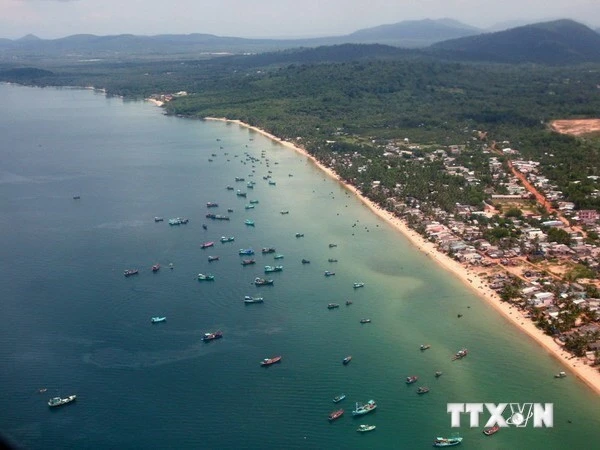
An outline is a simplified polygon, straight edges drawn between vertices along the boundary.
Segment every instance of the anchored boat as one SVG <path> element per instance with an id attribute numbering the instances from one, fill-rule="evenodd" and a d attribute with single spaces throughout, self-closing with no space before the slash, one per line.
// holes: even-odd
<path id="1" fill-rule="evenodd" d="M 56 407 L 64 405 L 72 402 L 76 400 L 76 395 L 71 395 L 65 398 L 57 397 L 51 398 L 48 402 L 48 406 L 51 407 Z"/>
<path id="2" fill-rule="evenodd" d="M 205 333 L 202 339 L 204 342 L 208 342 L 214 340 L 219 339 L 223 337 L 223 335 L 222 331 L 218 330 L 220 331 Z"/>
<path id="3" fill-rule="evenodd" d="M 273 364 L 281 362 L 282 356 L 274 356 L 276 357 L 262 359 L 264 360 L 259 364 L 264 367 L 269 366 Z"/>
<path id="4" fill-rule="evenodd" d="M 372 431 L 376 429 L 376 426 L 374 425 L 361 424 L 359 427 L 356 431 L 359 432 L 367 432 Z"/>
<path id="5" fill-rule="evenodd" d="M 377 406 L 375 401 L 374 400 L 370 400 L 365 404 L 361 404 L 357 402 L 355 405 L 355 410 L 351 413 L 355 416 L 363 415 L 373 411 L 375 410 Z"/>
<path id="6" fill-rule="evenodd" d="M 152 317 L 151 319 L 151 323 L 159 323 L 164 322 L 166 321 L 166 317 Z"/>

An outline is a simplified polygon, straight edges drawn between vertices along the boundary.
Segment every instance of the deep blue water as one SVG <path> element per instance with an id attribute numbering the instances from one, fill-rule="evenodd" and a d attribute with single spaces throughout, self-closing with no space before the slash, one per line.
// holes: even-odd
<path id="1" fill-rule="evenodd" d="M 150 104 L 125 101 L 89 91 L 0 85 L 0 162 L 0 278 L 4 319 L 0 332 L 0 401 L 0 431 L 24 448 L 256 448 L 429 448 L 434 437 L 452 433 L 446 402 L 554 402 L 554 429 L 509 428 L 488 439 L 478 429 L 460 428 L 465 449 L 589 448 L 597 439 L 599 399 L 572 376 L 556 381 L 551 375 L 564 368 L 456 280 L 442 270 L 303 157 L 255 133 L 234 125 L 169 117 Z M 266 265 L 284 264 L 284 272 L 271 274 L 276 284 L 259 288 L 250 283 Z M 378 400 L 378 411 L 357 420 L 350 417 L 354 401 Z M 332 425 L 326 416 L 336 408 L 331 399 L 344 391 L 346 414 Z M 78 395 L 76 403 L 52 410 L 45 404 L 50 396 Z M 254 247 L 257 265 L 241 267 L 239 248 Z M 209 343 L 200 341 L 204 332 L 222 329 L 225 338 Z M 258 362 L 273 355 L 284 355 L 281 364 L 262 369 Z M 265 304 L 243 305 L 244 294 L 264 296 Z M 261 247 L 272 247 L 285 256 L 281 261 L 260 253 Z M 378 430 L 363 435 L 355 432 L 359 423 L 374 423 Z M 232 220 L 216 222 L 205 218 L 207 212 L 230 215 Z M 451 363 L 451 355 L 466 345 L 470 356 Z M 188 225 L 168 226 L 170 217 L 189 217 Z M 215 282 L 196 281 L 199 272 L 215 274 Z M 225 188 L 228 184 L 249 193 L 245 200 Z M 256 181 L 254 190 L 233 179 L 237 176 Z M 429 385 L 431 393 L 417 397 L 416 386 Z M 123 269 L 138 268 L 141 274 L 125 279 Z M 151 316 L 167 316 L 166 324 L 151 325 Z M 416 373 L 421 380 L 409 387 L 403 380 Z M 220 244 L 222 235 L 235 236 L 235 243 Z M 252 198 L 260 201 L 252 211 L 243 208 Z M 205 241 L 215 241 L 215 248 L 199 249 Z M 365 281 L 364 289 L 352 289 L 354 281 Z M 348 366 L 340 362 L 346 354 L 354 357 Z M 425 341 L 433 346 L 424 353 L 418 349 Z M 207 210 L 208 201 L 219 202 L 219 208 Z M 208 263 L 207 255 L 219 255 L 220 261 Z M 271 187 L 263 177 L 269 175 L 278 183 Z M 246 217 L 256 221 L 255 228 L 244 225 Z M 163 266 L 156 274 L 149 269 L 156 262 Z M 341 304 L 339 309 L 327 310 L 331 302 Z M 371 324 L 360 325 L 362 317 L 373 319 Z M 336 276 L 324 277 L 324 270 L 336 271 Z M 436 369 L 445 372 L 438 380 L 433 376 Z"/>

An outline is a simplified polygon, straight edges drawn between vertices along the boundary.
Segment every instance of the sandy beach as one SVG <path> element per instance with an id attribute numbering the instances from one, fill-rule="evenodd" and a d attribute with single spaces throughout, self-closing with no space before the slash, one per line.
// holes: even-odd
<path id="1" fill-rule="evenodd" d="M 408 239 L 412 244 L 445 269 L 451 272 L 497 310 L 507 320 L 536 341 L 549 353 L 561 362 L 568 369 L 566 374 L 578 377 L 598 394 L 600 394 L 600 373 L 593 367 L 586 364 L 583 359 L 575 357 L 566 351 L 550 337 L 537 328 L 529 319 L 524 317 L 522 312 L 510 304 L 502 302 L 498 294 L 487 286 L 485 280 L 479 278 L 475 272 L 437 250 L 434 244 L 426 240 L 416 232 L 411 229 L 399 218 L 380 207 L 367 198 L 361 195 L 356 188 L 343 182 L 334 171 L 323 165 L 304 149 L 281 139 L 263 130 L 237 120 L 207 117 L 203 120 L 209 120 L 233 123 L 261 134 L 303 155 L 328 175 L 339 182 L 373 212 L 386 221 Z M 549 378 L 555 374 L 547 374 Z"/>

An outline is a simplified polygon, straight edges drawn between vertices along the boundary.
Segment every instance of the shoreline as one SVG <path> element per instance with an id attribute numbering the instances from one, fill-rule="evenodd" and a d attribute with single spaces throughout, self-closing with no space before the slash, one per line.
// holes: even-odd
<path id="1" fill-rule="evenodd" d="M 359 193 L 355 187 L 346 183 L 331 169 L 322 164 L 304 149 L 281 139 L 263 130 L 240 121 L 223 118 L 206 117 L 202 120 L 237 124 L 241 127 L 252 130 L 304 156 L 330 177 L 338 182 L 348 190 L 376 215 L 389 224 L 409 240 L 409 242 L 440 266 L 454 275 L 481 297 L 508 321 L 535 341 L 567 368 L 569 372 L 582 381 L 596 393 L 600 395 L 600 373 L 593 367 L 584 363 L 584 358 L 578 358 L 566 351 L 549 336 L 539 329 L 515 307 L 502 301 L 497 293 L 487 286 L 484 281 L 479 278 L 478 274 L 437 250 L 435 245 L 413 230 L 400 218 L 385 210 Z M 548 374 L 549 378 L 555 374 Z"/>

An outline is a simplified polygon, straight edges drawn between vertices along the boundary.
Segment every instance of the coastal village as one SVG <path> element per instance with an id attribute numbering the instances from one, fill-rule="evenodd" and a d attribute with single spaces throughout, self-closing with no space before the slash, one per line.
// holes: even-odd
<path id="1" fill-rule="evenodd" d="M 369 184 L 357 182 L 358 178 L 343 179 L 361 193 L 398 218 L 442 252 L 464 266 L 470 275 L 469 283 L 487 287 L 525 319 L 552 337 L 555 343 L 585 365 L 600 366 L 600 296 L 598 275 L 600 248 L 597 244 L 600 232 L 599 217 L 597 210 L 577 210 L 574 203 L 564 200 L 562 192 L 542 174 L 539 162 L 522 159 L 519 151 L 510 147 L 510 142 L 488 144 L 480 138 L 483 133 L 475 131 L 474 145 L 452 145 L 425 150 L 407 138 L 399 142 L 388 142 L 382 145 L 381 160 L 389 162 L 400 159 L 405 163 L 422 166 L 441 161 L 446 174 L 463 178 L 466 186 L 480 184 L 481 173 L 466 164 L 457 163 L 458 158 L 476 152 L 487 161 L 487 177 L 493 181 L 485 190 L 488 197 L 478 205 L 456 203 L 451 211 L 407 193 L 404 185 L 387 186 L 376 179 Z M 356 174 L 367 173 L 374 161 L 357 152 L 334 155 L 323 163 L 336 173 L 348 173 L 354 168 Z M 600 196 L 600 190 L 596 189 L 589 195 Z"/>
<path id="2" fill-rule="evenodd" d="M 487 133 L 477 130 L 464 130 L 470 137 L 466 144 L 424 146 L 405 138 L 398 140 L 369 140 L 366 151 L 342 152 L 333 148 L 337 139 L 348 137 L 342 128 L 338 129 L 324 145 L 330 149 L 317 155 L 310 155 L 304 148 L 308 142 L 301 137 L 284 139 L 236 120 L 216 119 L 235 122 L 250 128 L 305 154 L 361 196 L 371 202 L 435 247 L 435 252 L 443 254 L 462 266 L 467 276 L 465 280 L 484 296 L 496 298 L 508 306 L 508 315 L 519 314 L 515 324 L 524 325 L 526 320 L 555 343 L 554 353 L 574 367 L 584 366 L 598 374 L 600 367 L 600 233 L 600 215 L 597 210 L 577 209 L 574 203 L 565 200 L 564 195 L 542 172 L 540 162 L 523 158 L 518 149 L 511 148 L 510 141 L 488 141 Z M 442 168 L 444 175 L 462 179 L 465 191 L 470 186 L 484 187 L 485 197 L 481 202 L 456 202 L 450 207 L 443 207 L 433 198 L 412 195 L 405 185 L 391 178 L 383 182 L 375 177 L 383 169 L 399 169 Z M 154 96 L 148 100 L 160 106 L 174 98 L 188 93 Z M 600 185 L 588 195 L 600 198 Z M 600 181 L 600 177 L 590 176 L 593 182 Z"/>

